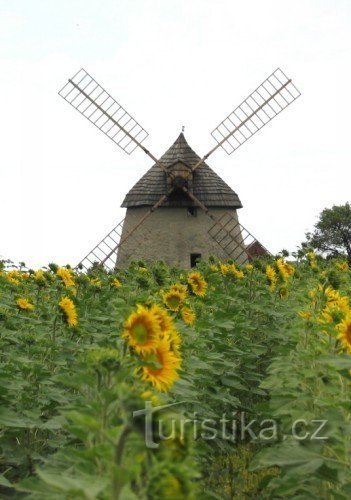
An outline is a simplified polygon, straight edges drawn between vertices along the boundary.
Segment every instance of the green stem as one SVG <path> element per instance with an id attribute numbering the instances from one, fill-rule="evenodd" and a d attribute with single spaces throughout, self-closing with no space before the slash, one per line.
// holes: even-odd
<path id="1" fill-rule="evenodd" d="M 123 484 L 120 477 L 120 473 L 119 469 L 122 462 L 123 452 L 126 441 L 128 436 L 131 431 L 130 425 L 126 424 L 122 429 L 119 436 L 118 440 L 115 446 L 114 463 L 115 467 L 113 471 L 113 478 L 112 493 L 111 500 L 118 500 Z"/>
<path id="2" fill-rule="evenodd" d="M 53 333 L 52 340 L 54 344 L 56 340 L 56 329 L 57 319 L 57 315 L 56 315 L 54 320 L 53 327 Z"/>

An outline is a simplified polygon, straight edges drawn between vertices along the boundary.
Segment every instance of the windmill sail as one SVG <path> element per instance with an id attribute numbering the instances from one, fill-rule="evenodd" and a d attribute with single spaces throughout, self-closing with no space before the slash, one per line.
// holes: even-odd
<path id="1" fill-rule="evenodd" d="M 144 128 L 92 77 L 83 69 L 73 76 L 58 93 L 62 97 L 109 138 L 129 155 L 147 138 L 148 134 Z"/>
<path id="2" fill-rule="evenodd" d="M 86 270 L 95 265 L 104 265 L 108 270 L 112 270 L 115 268 L 118 249 L 121 241 L 122 227 L 123 227 L 124 219 L 108 233 L 80 262 L 77 267 Z"/>
<path id="3" fill-rule="evenodd" d="M 276 116 L 298 98 L 301 94 L 289 78 L 278 68 L 217 126 L 211 133 L 211 134 L 220 146 L 229 154 L 233 153 L 237 149 Z"/>
<path id="4" fill-rule="evenodd" d="M 222 217 L 215 221 L 215 222 L 208 232 L 211 236 L 228 256 L 230 258 L 241 264 L 245 264 L 258 257 L 265 255 L 271 255 L 269 251 L 235 218 L 227 211 Z"/>

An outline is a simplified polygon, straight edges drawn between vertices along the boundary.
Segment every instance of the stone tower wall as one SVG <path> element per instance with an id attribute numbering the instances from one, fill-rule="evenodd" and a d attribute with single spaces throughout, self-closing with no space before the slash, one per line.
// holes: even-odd
<path id="1" fill-rule="evenodd" d="M 183 268 L 190 268 L 190 254 L 201 254 L 201 258 L 206 259 L 212 254 L 223 260 L 228 260 L 228 256 L 213 238 L 208 234 L 208 230 L 213 226 L 213 222 L 201 209 L 197 209 L 197 216 L 190 216 L 186 208 L 161 207 L 148 217 L 145 221 L 121 247 L 118 253 L 117 266 L 125 267 L 131 259 L 139 259 L 147 261 L 162 260 L 171 265 Z M 122 239 L 126 233 L 132 229 L 148 211 L 149 207 L 136 207 L 127 209 L 126 217 L 123 228 Z M 211 213 L 218 219 L 225 213 L 230 213 L 237 221 L 237 213 L 235 209 L 211 208 Z M 238 242 L 242 242 L 240 231 L 237 229 L 238 233 L 237 238 Z M 243 260 L 243 256 L 237 259 L 240 264 Z"/>

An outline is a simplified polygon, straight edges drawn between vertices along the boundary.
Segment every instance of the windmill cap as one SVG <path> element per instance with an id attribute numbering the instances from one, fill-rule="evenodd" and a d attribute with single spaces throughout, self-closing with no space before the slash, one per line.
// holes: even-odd
<path id="1" fill-rule="evenodd" d="M 194 171 L 193 178 L 193 193 L 202 203 L 208 207 L 243 208 L 238 195 L 204 162 L 199 168 Z M 127 208 L 143 206 L 153 206 L 167 191 L 167 181 L 165 172 L 154 164 L 133 187 L 126 196 L 121 206 Z M 188 144 L 182 131 L 173 144 L 162 156 L 159 161 L 163 164 L 166 169 L 175 164 L 180 162 L 191 168 L 201 159 Z M 180 200 L 172 199 L 165 202 L 162 206 L 194 206 L 193 201 L 187 197 Z"/>

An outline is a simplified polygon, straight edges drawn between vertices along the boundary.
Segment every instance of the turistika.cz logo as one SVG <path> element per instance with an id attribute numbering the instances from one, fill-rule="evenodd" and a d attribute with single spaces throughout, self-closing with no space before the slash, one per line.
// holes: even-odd
<path id="1" fill-rule="evenodd" d="M 154 406 L 151 401 L 145 401 L 145 408 L 133 412 L 133 418 L 144 416 L 145 442 L 147 448 L 157 449 L 161 441 L 179 439 L 183 441 L 190 432 L 195 440 L 201 439 L 207 441 L 220 439 L 236 443 L 240 441 L 261 441 L 270 442 L 287 438 L 289 434 L 282 435 L 279 431 L 279 424 L 276 420 L 266 418 L 262 420 L 256 419 L 250 419 L 246 412 L 239 412 L 235 411 L 230 414 L 224 413 L 217 419 L 200 417 L 195 411 L 190 418 L 178 416 L 175 418 L 168 414 L 160 415 L 161 410 L 167 410 L 184 402 L 178 402 L 166 405 Z M 318 441 L 330 439 L 326 434 L 328 421 L 323 419 L 313 419 L 309 421 L 301 418 L 291 422 L 290 435 L 298 441 Z"/>

